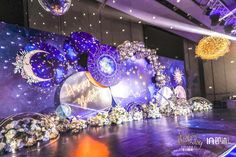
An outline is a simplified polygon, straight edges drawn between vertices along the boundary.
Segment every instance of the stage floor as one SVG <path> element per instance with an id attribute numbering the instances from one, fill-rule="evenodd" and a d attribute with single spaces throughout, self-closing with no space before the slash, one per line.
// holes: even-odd
<path id="1" fill-rule="evenodd" d="M 117 126 L 94 128 L 88 128 L 78 134 L 73 135 L 69 134 L 61 135 L 60 139 L 54 143 L 42 148 L 41 150 L 29 152 L 23 152 L 13 155 L 15 157 L 19 156 L 49 157 L 121 157 L 158 157 L 181 156 L 183 155 L 188 156 L 197 156 L 202 157 L 206 156 L 208 157 L 220 155 L 236 143 L 236 110 L 219 109 L 206 113 L 199 113 L 192 116 L 175 118 L 173 117 L 164 117 L 160 119 L 150 120 L 145 120 L 136 122 L 132 122 Z M 216 145 L 210 145 L 206 143 L 208 137 L 225 137 L 229 138 L 229 144 L 225 145 L 220 144 Z M 187 147 L 186 151 L 179 150 L 185 148 L 181 137 L 198 137 L 198 143 L 194 143 L 195 148 L 188 150 L 192 147 Z M 203 146 L 199 147 L 202 140 Z M 8 154 L 7 156 L 13 156 Z"/>

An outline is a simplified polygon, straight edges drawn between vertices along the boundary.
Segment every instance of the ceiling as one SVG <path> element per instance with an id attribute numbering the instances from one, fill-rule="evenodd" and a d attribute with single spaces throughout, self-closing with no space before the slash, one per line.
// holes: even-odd
<path id="1" fill-rule="evenodd" d="M 211 26 L 211 21 L 209 16 L 205 15 L 203 9 L 198 5 L 191 0 L 134 0 L 108 0 L 107 5 L 123 12 L 129 15 L 133 16 L 142 20 L 152 25 L 163 28 L 169 31 L 184 37 L 193 41 L 199 41 L 202 37 L 199 30 L 206 31 L 201 28 L 207 28 L 208 30 L 212 30 L 223 34 L 224 30 L 222 26 Z M 176 7 L 171 9 L 158 2 L 164 2 L 164 1 L 168 2 Z M 225 3 L 230 6 L 232 6 L 235 4 L 235 0 L 225 0 Z M 203 24 L 200 27 L 196 24 L 191 21 L 193 18 Z M 179 11 L 181 11 L 188 15 L 189 19 L 188 19 L 177 13 Z M 183 26 L 183 28 L 177 28 L 175 24 Z M 104 0 L 97 0 L 101 2 Z M 154 15 L 156 17 L 153 19 Z M 129 10 L 132 9 L 132 12 Z M 193 27 L 193 29 L 189 28 Z"/>

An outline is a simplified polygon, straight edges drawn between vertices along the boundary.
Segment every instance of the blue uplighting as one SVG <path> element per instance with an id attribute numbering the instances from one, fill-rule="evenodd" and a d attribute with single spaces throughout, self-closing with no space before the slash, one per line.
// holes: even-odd
<path id="1" fill-rule="evenodd" d="M 222 157 L 236 157 L 236 145 L 233 146 L 233 147 L 221 156 Z"/>

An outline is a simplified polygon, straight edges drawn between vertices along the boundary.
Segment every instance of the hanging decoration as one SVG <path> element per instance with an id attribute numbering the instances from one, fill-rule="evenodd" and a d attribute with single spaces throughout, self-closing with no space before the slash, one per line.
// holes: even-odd
<path id="1" fill-rule="evenodd" d="M 43 8 L 45 10 L 48 12 L 50 12 L 54 15 L 56 16 L 60 16 L 66 13 L 69 9 L 71 5 L 71 0 L 38 0 L 39 3 Z"/>
<path id="2" fill-rule="evenodd" d="M 196 50 L 195 52 L 197 57 L 199 57 L 204 60 L 211 60 L 218 59 L 218 58 L 223 56 L 227 53 L 229 52 L 229 47 L 231 42 L 227 39 L 222 37 L 212 36 L 208 36 L 210 37 L 206 37 L 202 39 L 201 39 L 196 48 Z"/>

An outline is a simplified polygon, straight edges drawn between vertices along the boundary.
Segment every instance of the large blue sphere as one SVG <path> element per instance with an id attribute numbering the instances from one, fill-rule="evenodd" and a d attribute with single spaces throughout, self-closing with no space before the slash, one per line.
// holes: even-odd
<path id="1" fill-rule="evenodd" d="M 65 14 L 69 9 L 71 5 L 71 0 L 38 0 L 41 6 L 47 11 L 52 13 L 53 15 L 58 16 Z"/>

